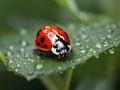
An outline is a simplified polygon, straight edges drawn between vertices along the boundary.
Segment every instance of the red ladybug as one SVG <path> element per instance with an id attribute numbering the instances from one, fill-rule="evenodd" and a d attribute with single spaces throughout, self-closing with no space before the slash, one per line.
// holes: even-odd
<path id="1" fill-rule="evenodd" d="M 37 33 L 35 42 L 36 46 L 37 49 L 43 51 L 49 52 L 49 51 L 58 56 L 58 59 L 60 59 L 60 57 L 65 57 L 69 55 L 72 50 L 71 49 L 71 43 L 69 38 L 67 34 L 65 33 L 67 32 L 62 31 L 64 30 L 60 28 L 55 26 L 45 26 L 41 28 L 38 33 Z"/>

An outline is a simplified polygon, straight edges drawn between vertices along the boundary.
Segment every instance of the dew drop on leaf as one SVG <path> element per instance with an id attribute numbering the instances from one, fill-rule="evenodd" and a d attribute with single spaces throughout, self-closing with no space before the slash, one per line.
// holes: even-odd
<path id="1" fill-rule="evenodd" d="M 37 64 L 39 65 L 35 65 L 37 66 L 35 67 L 37 70 L 43 68 L 43 65 L 41 64 Z"/>
<path id="2" fill-rule="evenodd" d="M 114 48 L 113 48 L 109 50 L 109 53 L 112 54 L 114 53 Z"/>
<path id="3" fill-rule="evenodd" d="M 20 52 L 24 52 L 24 48 L 20 48 Z"/>
<path id="4" fill-rule="evenodd" d="M 13 63 L 13 60 L 9 60 L 8 64 L 9 62 L 9 64 Z"/>
<path id="5" fill-rule="evenodd" d="M 8 51 L 7 54 L 7 56 L 11 56 L 12 54 L 12 52 Z"/>
<path id="6" fill-rule="evenodd" d="M 107 29 L 108 33 L 112 33 L 112 29 L 108 29 L 108 31 Z"/>
<path id="7" fill-rule="evenodd" d="M 99 56 L 98 54 L 97 54 L 95 54 L 95 58 L 97 58 L 98 60 Z"/>
<path id="8" fill-rule="evenodd" d="M 17 67 L 15 70 L 15 72 L 18 72 L 19 71 Z"/>
<path id="9" fill-rule="evenodd" d="M 96 48 L 101 49 L 102 47 L 101 43 L 99 42 L 96 43 Z"/>
<path id="10" fill-rule="evenodd" d="M 31 62 L 34 62 L 34 60 L 31 60 Z"/>
<path id="11" fill-rule="evenodd" d="M 20 30 L 20 34 L 23 36 L 27 34 L 27 30 L 23 28 L 23 29 Z"/>
<path id="12" fill-rule="evenodd" d="M 75 69 L 75 66 L 72 66 L 72 69 Z"/>
<path id="13" fill-rule="evenodd" d="M 29 59 L 28 57 L 28 61 L 31 61 L 30 57 Z"/>
<path id="14" fill-rule="evenodd" d="M 20 67 L 20 64 L 17 64 L 17 67 Z"/>
<path id="15" fill-rule="evenodd" d="M 21 41 L 21 46 L 25 47 L 26 46 L 29 44 L 24 40 Z"/>
<path id="16" fill-rule="evenodd" d="M 25 68 L 28 68 L 27 64 L 26 66 L 25 64 Z"/>
<path id="17" fill-rule="evenodd" d="M 80 46 L 82 44 L 80 42 L 76 42 L 75 44 L 76 46 Z"/>
<path id="18" fill-rule="evenodd" d="M 113 38 L 112 37 L 112 36 L 108 34 L 107 37 L 109 39 Z"/>
<path id="19" fill-rule="evenodd" d="M 102 40 L 106 40 L 106 37 L 104 36 L 100 36 L 101 41 Z"/>
<path id="20" fill-rule="evenodd" d="M 115 46 L 117 47 L 120 43 L 120 37 L 116 37 L 118 38 L 115 38 L 114 43 Z"/>
<path id="21" fill-rule="evenodd" d="M 81 61 L 81 58 L 79 58 L 78 61 Z"/>
<path id="22" fill-rule="evenodd" d="M 62 67 L 58 66 L 58 70 L 61 70 L 61 68 Z"/>
<path id="23" fill-rule="evenodd" d="M 63 74 L 63 71 L 60 71 L 60 74 Z"/>
<path id="24" fill-rule="evenodd" d="M 25 56 L 28 57 L 28 53 L 26 51 Z"/>
<path id="25" fill-rule="evenodd" d="M 106 40 L 103 44 L 104 47 L 108 47 L 108 42 Z"/>
<path id="26" fill-rule="evenodd" d="M 12 46 L 11 44 L 9 47 L 10 50 L 13 50 L 14 48 L 13 44 Z"/>
<path id="27" fill-rule="evenodd" d="M 83 49 L 81 51 L 82 54 L 86 53 L 86 51 L 87 50 Z"/>
<path id="28" fill-rule="evenodd" d="M 17 55 L 18 58 L 21 56 Z"/>

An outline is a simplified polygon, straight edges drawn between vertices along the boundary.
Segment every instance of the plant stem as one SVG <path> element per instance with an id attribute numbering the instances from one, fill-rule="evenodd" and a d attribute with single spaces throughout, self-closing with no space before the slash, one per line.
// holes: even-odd
<path id="1" fill-rule="evenodd" d="M 40 76 L 39 78 L 42 83 L 49 89 L 47 90 L 69 90 L 69 88 L 70 84 L 73 71 L 73 69 L 68 69 L 66 72 L 63 80 L 60 80 L 60 78 L 58 74 L 57 74 L 50 76 Z M 52 76 L 53 76 L 53 77 L 52 78 Z M 66 83 L 63 83 L 64 82 Z"/>
<path id="2" fill-rule="evenodd" d="M 49 90 L 57 90 L 57 87 L 56 86 L 48 76 L 40 76 L 39 78 L 41 82 L 42 80 L 42 82 L 48 89 Z"/>
<path id="3" fill-rule="evenodd" d="M 108 13 L 109 14 L 116 20 L 118 20 L 120 14 L 119 11 L 119 2 L 120 4 L 119 0 L 118 1 L 116 0 L 105 0 L 106 5 L 105 3 L 106 7 L 106 9 Z"/>
<path id="4" fill-rule="evenodd" d="M 66 74 L 65 79 L 66 82 L 63 90 L 69 90 L 71 80 L 73 71 L 73 69 L 69 68 L 71 69 L 67 70 Z"/>
<path id="5" fill-rule="evenodd" d="M 0 52 L 0 60 L 5 64 L 3 65 L 7 65 L 7 61 L 1 51 Z"/>

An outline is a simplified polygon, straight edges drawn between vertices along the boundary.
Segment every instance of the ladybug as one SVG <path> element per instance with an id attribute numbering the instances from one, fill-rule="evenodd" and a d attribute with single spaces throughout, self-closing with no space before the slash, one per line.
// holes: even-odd
<path id="1" fill-rule="evenodd" d="M 69 55 L 70 55 L 70 54 L 72 51 L 71 47 L 71 43 L 69 37 L 66 32 L 62 29 L 58 27 L 54 26 L 45 26 L 41 28 L 38 32 L 36 36 L 35 44 L 37 49 L 41 51 L 51 52 L 59 57 L 57 58 L 60 59 L 61 57 L 65 57 Z"/>

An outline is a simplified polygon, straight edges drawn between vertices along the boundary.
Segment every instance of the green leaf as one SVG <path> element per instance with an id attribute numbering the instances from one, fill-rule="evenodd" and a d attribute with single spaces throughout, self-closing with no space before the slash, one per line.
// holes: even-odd
<path id="1" fill-rule="evenodd" d="M 73 23 L 62 26 L 58 25 L 56 25 L 64 29 L 68 34 L 70 38 L 72 43 L 73 55 L 69 56 L 66 58 L 62 58 L 62 60 L 56 61 L 55 60 L 56 57 L 54 55 L 50 54 L 46 55 L 44 58 L 40 58 L 40 55 L 34 53 L 35 46 L 34 44 L 35 40 L 35 36 L 38 31 L 39 28 L 29 29 L 27 30 L 23 29 L 19 31 L 12 30 L 9 34 L 5 33 L 6 34 L 1 33 L 0 42 L 0 51 L 2 51 L 2 53 L 0 53 L 0 60 L 4 63 L 8 70 L 17 74 L 21 75 L 25 77 L 29 80 L 36 78 L 40 75 L 48 75 L 56 72 L 60 72 L 61 73 L 69 68 L 70 68 L 74 69 L 76 65 L 78 65 L 85 62 L 90 58 L 94 56 L 97 58 L 99 58 L 99 54 L 106 51 L 107 49 L 112 55 L 114 52 L 114 47 L 118 46 L 120 43 L 120 23 L 101 23 L 81 24 L 71 24 Z M 39 52 L 41 55 L 45 53 Z M 4 56 L 2 54 L 3 52 Z"/>

